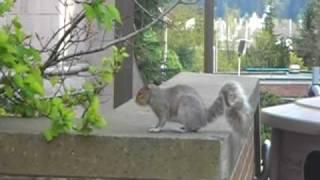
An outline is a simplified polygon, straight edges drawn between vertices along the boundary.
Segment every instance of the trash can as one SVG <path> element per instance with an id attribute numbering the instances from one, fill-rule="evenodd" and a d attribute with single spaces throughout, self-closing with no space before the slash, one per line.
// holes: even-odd
<path id="1" fill-rule="evenodd" d="M 262 110 L 261 117 L 262 123 L 272 126 L 272 136 L 271 145 L 272 143 L 270 165 L 271 163 L 270 176 L 270 180 L 320 180 L 320 97 L 315 97 L 313 98 L 308 98 L 299 100 L 293 103 L 265 108 Z"/>

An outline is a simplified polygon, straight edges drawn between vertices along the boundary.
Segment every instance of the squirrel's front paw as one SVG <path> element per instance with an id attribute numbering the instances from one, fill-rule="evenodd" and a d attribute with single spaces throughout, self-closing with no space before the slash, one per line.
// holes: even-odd
<path id="1" fill-rule="evenodd" d="M 161 131 L 161 129 L 159 128 L 151 128 L 150 127 L 149 132 L 153 133 L 157 133 Z"/>

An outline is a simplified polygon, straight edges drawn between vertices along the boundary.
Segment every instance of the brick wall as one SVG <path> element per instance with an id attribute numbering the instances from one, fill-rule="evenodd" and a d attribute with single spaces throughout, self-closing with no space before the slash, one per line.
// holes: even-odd
<path id="1" fill-rule="evenodd" d="M 310 85 L 308 84 L 261 84 L 260 88 L 262 92 L 263 91 L 266 91 L 282 97 L 303 97 L 307 96 Z"/>
<path id="2" fill-rule="evenodd" d="M 66 178 L 50 177 L 43 177 L 27 176 L 4 176 L 0 175 L 0 180 L 129 180 L 127 179 L 113 179 L 107 178 L 109 179 L 103 178 Z"/>
<path id="3" fill-rule="evenodd" d="M 235 166 L 235 168 L 231 176 L 230 180 L 249 180 L 253 179 L 254 175 L 254 142 L 253 135 L 249 136 L 247 141 L 246 144 L 243 149 L 240 153 L 240 156 Z"/>

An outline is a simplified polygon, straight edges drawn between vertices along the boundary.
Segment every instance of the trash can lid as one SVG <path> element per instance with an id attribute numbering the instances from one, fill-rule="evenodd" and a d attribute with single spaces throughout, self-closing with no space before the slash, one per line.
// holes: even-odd
<path id="1" fill-rule="evenodd" d="M 261 121 L 266 124 L 271 126 L 272 128 L 276 128 L 295 132 L 313 135 L 320 135 L 320 97 L 315 97 L 313 98 L 309 98 L 298 100 L 296 102 L 288 104 L 275 106 L 262 109 L 261 117 Z"/>

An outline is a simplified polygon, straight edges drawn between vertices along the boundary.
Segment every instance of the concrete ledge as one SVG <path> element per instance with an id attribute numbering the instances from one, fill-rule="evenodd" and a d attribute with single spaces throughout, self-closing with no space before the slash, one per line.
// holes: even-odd
<path id="1" fill-rule="evenodd" d="M 158 134 L 150 134 L 146 130 L 155 124 L 156 118 L 149 108 L 139 107 L 132 100 L 112 111 L 112 104 L 102 105 L 102 112 L 108 120 L 108 128 L 95 132 L 91 136 L 65 135 L 50 143 L 46 143 L 41 135 L 41 131 L 48 127 L 48 121 L 44 119 L 32 119 L 28 120 L 14 119 L 0 119 L 0 174 L 49 176 L 60 177 L 91 177 L 129 179 L 153 179 L 174 180 L 178 179 L 189 180 L 217 180 L 228 179 L 234 170 L 234 166 L 240 159 L 239 153 L 244 147 L 239 138 L 232 133 L 224 117 L 222 117 L 199 132 L 182 134 L 172 131 L 180 125 L 174 124 L 166 124 L 166 132 Z M 195 88 L 204 99 L 206 104 L 211 104 L 226 79 L 239 81 L 245 87 L 245 91 L 249 96 L 253 107 L 257 106 L 259 96 L 258 85 L 258 80 L 253 78 L 241 78 L 233 76 L 216 76 L 204 74 L 182 73 L 163 85 L 170 86 L 178 83 L 187 84 Z M 249 138 L 253 135 L 248 131 Z M 253 120 L 250 125 L 252 128 Z"/>
<path id="2" fill-rule="evenodd" d="M 150 178 L 157 177 L 161 179 L 179 178 L 202 179 L 210 179 L 217 177 L 219 170 L 220 144 L 218 140 L 213 138 L 193 139 L 182 138 L 178 140 L 174 138 L 123 137 L 111 136 L 90 136 L 86 137 L 73 135 L 64 136 L 51 143 L 47 144 L 39 134 L 9 133 L 0 133 L 0 173 L 17 174 L 24 174 L 71 177 L 115 177 L 138 178 Z"/>

